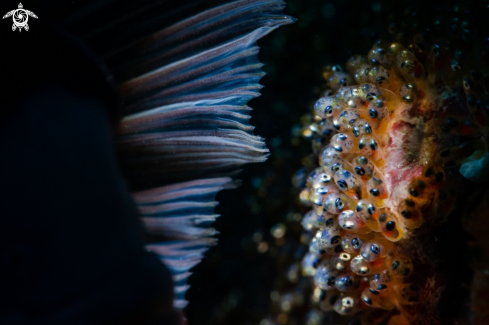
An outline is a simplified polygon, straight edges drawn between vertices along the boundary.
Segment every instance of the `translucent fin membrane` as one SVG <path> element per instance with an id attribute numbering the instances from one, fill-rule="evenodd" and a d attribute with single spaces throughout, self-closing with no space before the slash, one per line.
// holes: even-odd
<path id="1" fill-rule="evenodd" d="M 150 235 L 161 240 L 148 245 L 147 249 L 158 254 L 163 262 L 169 267 L 173 274 L 175 283 L 175 306 L 179 308 L 185 307 L 186 303 L 184 296 L 187 289 L 186 280 L 190 274 L 189 270 L 194 266 L 199 263 L 210 246 L 216 244 L 217 240 L 209 237 L 216 234 L 216 230 L 210 226 L 218 216 L 213 211 L 218 202 L 214 201 L 216 193 L 223 189 L 236 187 L 231 178 L 220 178 L 206 179 L 175 184 L 134 193 L 134 197 L 141 213 L 143 222 Z"/>
<path id="2" fill-rule="evenodd" d="M 126 102 L 128 111 L 139 111 L 177 102 L 187 102 L 205 99 L 219 99 L 226 98 L 230 103 L 243 104 L 253 98 L 258 96 L 258 92 L 261 88 L 257 81 L 265 74 L 261 71 L 261 64 L 257 62 L 256 55 L 259 49 L 254 45 L 257 39 L 265 35 L 273 29 L 260 29 L 236 40 L 185 59 L 143 74 L 125 82 L 120 87 Z"/>
<path id="3" fill-rule="evenodd" d="M 126 116 L 121 125 L 122 136 L 119 141 L 124 167 L 130 180 L 138 184 L 162 180 L 167 182 L 179 179 L 188 179 L 211 172 L 222 173 L 234 170 L 244 163 L 265 161 L 268 152 L 262 138 L 253 136 L 253 128 L 249 123 L 249 109 L 246 105 L 247 101 L 258 96 L 261 88 L 257 81 L 264 75 L 257 57 L 258 49 L 256 41 L 282 24 L 290 23 L 292 19 L 280 13 L 285 4 L 281 1 L 238 1 L 215 8 L 165 28 L 130 44 L 111 49 L 100 50 L 106 54 L 108 64 L 118 80 L 125 80 L 120 85 L 127 112 L 133 113 Z"/>
<path id="4" fill-rule="evenodd" d="M 238 38 L 251 32 L 262 29 L 272 29 L 284 23 L 284 17 L 281 12 L 284 7 L 284 1 L 271 1 L 267 0 L 253 1 L 235 1 L 199 14 L 162 30 L 125 47 L 107 54 L 111 62 L 119 63 L 121 67 L 128 65 L 123 58 L 123 52 L 138 52 L 140 48 L 146 48 L 145 56 L 134 62 L 134 69 L 150 71 L 164 64 L 174 62 L 176 58 L 192 57 L 197 46 L 203 48 L 212 48 L 234 37 Z M 229 52 L 228 57 L 232 56 L 233 52 Z M 215 50 L 220 51 L 218 46 Z"/>
<path id="5" fill-rule="evenodd" d="M 210 171 L 217 176 L 234 171 L 243 163 L 265 161 L 268 152 L 262 138 L 253 135 L 253 128 L 249 123 L 249 108 L 245 104 L 251 99 L 257 97 L 262 86 L 258 82 L 264 74 L 257 56 L 259 49 L 255 42 L 281 25 L 290 23 L 294 20 L 282 13 L 285 3 L 280 0 L 245 0 L 228 2 L 219 0 L 164 2 L 134 2 L 123 0 L 115 1 L 103 0 L 67 18 L 59 24 L 78 35 L 101 56 L 118 84 L 123 98 L 125 117 L 121 125 L 121 136 L 118 143 L 121 152 L 122 164 L 131 184 L 139 188 L 155 184 L 208 176 Z"/>
<path id="6" fill-rule="evenodd" d="M 161 256 L 163 262 L 173 271 L 176 284 L 176 306 L 182 309 L 185 305 L 184 295 L 189 270 L 200 261 L 202 255 L 215 240 L 210 238 L 216 231 L 208 226 L 215 220 L 214 208 L 217 204 L 214 197 L 220 189 L 230 187 L 230 178 L 209 178 L 234 175 L 242 164 L 265 161 L 268 155 L 263 138 L 253 135 L 253 128 L 249 123 L 251 107 L 245 106 L 249 100 L 258 96 L 262 86 L 257 83 L 264 74 L 257 56 L 259 50 L 256 41 L 281 25 L 291 23 L 293 19 L 281 13 L 286 4 L 280 0 L 245 0 L 237 1 L 205 0 L 156 1 L 100 0 L 79 10 L 59 24 L 79 36 L 101 56 L 114 78 L 122 95 L 124 116 L 116 139 L 123 170 L 132 188 L 142 189 L 175 182 L 179 183 L 134 194 L 149 234 L 163 238 L 147 247 Z"/>
<path id="7" fill-rule="evenodd" d="M 206 172 L 212 172 L 217 169 L 224 170 L 232 170 L 245 163 L 265 161 L 268 151 L 265 147 L 262 138 L 248 135 L 242 131 L 235 130 L 223 131 L 204 130 L 200 131 L 187 131 L 158 133 L 138 134 L 121 137 L 121 152 L 125 158 L 124 165 L 127 175 L 131 178 L 136 178 L 141 181 L 154 181 L 160 179 L 178 179 L 181 172 L 186 177 L 198 176 Z M 144 147 L 140 145 L 144 142 Z"/>

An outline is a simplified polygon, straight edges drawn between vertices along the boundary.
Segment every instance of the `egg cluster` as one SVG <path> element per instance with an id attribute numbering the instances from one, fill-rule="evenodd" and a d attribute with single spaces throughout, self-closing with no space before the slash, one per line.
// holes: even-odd
<path id="1" fill-rule="evenodd" d="M 323 311 L 333 310 L 342 315 L 351 315 L 369 306 L 389 310 L 401 305 L 412 305 L 420 302 L 423 290 L 418 284 L 409 282 L 413 269 L 413 263 L 395 243 L 423 224 L 423 215 L 446 215 L 453 206 L 454 190 L 446 185 L 444 167 L 457 150 L 443 154 L 426 153 L 418 171 L 410 176 L 408 184 L 393 197 L 394 186 L 385 180 L 384 167 L 390 162 L 389 145 L 399 139 L 392 139 L 393 124 L 415 109 L 418 116 L 429 113 L 438 103 L 434 103 L 435 81 L 427 79 L 425 69 L 411 51 L 398 43 L 385 44 L 377 43 L 366 57 L 356 55 L 349 59 L 346 66 L 348 73 L 337 66 L 329 67 L 324 73 L 330 89 L 324 91 L 314 106 L 314 121 L 305 127 L 309 134 L 313 132 L 323 140 L 316 148 L 319 166 L 308 175 L 306 186 L 300 194 L 301 200 L 313 208 L 303 216 L 302 225 L 311 235 L 308 253 L 303 257 L 302 270 L 304 275 L 313 277 L 317 290 L 325 291 L 319 304 Z M 471 129 L 470 123 L 463 123 L 455 117 L 439 114 L 435 123 L 426 127 L 429 133 L 460 132 L 460 128 Z M 480 130 L 477 125 L 472 130 Z"/>
<path id="2" fill-rule="evenodd" d="M 347 60 L 345 68 L 335 65 L 326 67 L 322 72 L 327 85 L 315 103 L 312 113 L 301 117 L 302 135 L 312 141 L 312 153 L 302 159 L 304 168 L 293 177 L 293 184 L 300 189 L 300 201 L 311 209 L 302 217 L 303 233 L 300 241 L 308 247 L 308 253 L 303 254 L 301 271 L 313 288 L 306 293 L 311 298 L 306 304 L 315 306 L 305 319 L 307 324 L 386 324 L 390 325 L 463 323 L 466 314 L 482 323 L 487 323 L 487 315 L 477 312 L 486 309 L 487 300 L 465 298 L 473 314 L 463 311 L 462 297 L 456 304 L 451 293 L 472 280 L 446 280 L 457 277 L 453 269 L 442 266 L 453 262 L 450 246 L 469 228 L 469 210 L 473 204 L 472 197 L 480 184 L 484 189 L 489 179 L 489 38 L 486 28 L 487 4 L 463 2 L 454 6 L 438 7 L 431 12 L 405 8 L 403 19 L 396 19 L 365 56 L 353 55 Z M 486 280 L 473 280 L 471 291 L 473 297 L 486 295 Z M 460 240 L 462 246 L 467 245 L 467 260 L 471 259 L 470 251 L 476 244 L 471 240 Z M 485 262 L 471 264 L 475 274 L 487 269 Z M 470 274 L 463 266 L 459 274 Z M 447 220 L 443 227 L 436 227 Z"/>

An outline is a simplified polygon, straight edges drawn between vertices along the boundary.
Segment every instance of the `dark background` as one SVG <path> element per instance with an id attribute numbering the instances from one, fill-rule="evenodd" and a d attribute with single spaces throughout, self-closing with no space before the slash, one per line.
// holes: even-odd
<path id="1" fill-rule="evenodd" d="M 270 35 L 259 41 L 261 62 L 265 63 L 264 70 L 267 74 L 260 83 L 266 87 L 261 91 L 262 96 L 249 102 L 249 106 L 253 108 L 251 124 L 256 126 L 255 134 L 265 137 L 271 155 L 266 163 L 245 166 L 239 178 L 244 182 L 238 190 L 221 192 L 217 197 L 220 202 L 217 211 L 222 215 L 214 225 L 219 232 L 219 244 L 210 250 L 201 264 L 195 267 L 187 297 L 190 302 L 186 312 L 190 325 L 205 324 L 259 324 L 273 309 L 269 294 L 281 283 L 280 274 L 286 270 L 287 262 L 284 256 L 301 253 L 292 247 L 297 246 L 301 232 L 300 225 L 294 213 L 300 211 L 296 192 L 291 183 L 292 174 L 302 167 L 301 159 L 310 153 L 310 144 L 296 135 L 300 132 L 300 117 L 310 111 L 314 102 L 325 87 L 321 74 L 323 67 L 329 64 L 345 65 L 347 58 L 353 54 L 365 55 L 379 37 L 391 30 L 408 29 L 421 23 L 429 26 L 448 11 L 457 16 L 468 3 L 453 4 L 430 1 L 349 1 L 289 0 L 285 13 L 299 19 L 296 23 L 279 28 Z M 274 239 L 269 230 L 278 223 L 286 223 L 287 231 L 282 239 Z M 257 250 L 260 241 L 268 242 L 270 249 L 263 253 Z M 487 5 L 479 2 L 480 7 L 487 10 Z"/>

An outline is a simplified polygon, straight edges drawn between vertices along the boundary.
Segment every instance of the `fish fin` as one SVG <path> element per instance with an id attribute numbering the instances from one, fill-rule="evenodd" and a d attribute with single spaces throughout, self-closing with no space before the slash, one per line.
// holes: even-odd
<path id="1" fill-rule="evenodd" d="M 100 13 L 91 20 L 91 26 L 87 26 L 83 14 L 64 23 L 72 30 L 79 30 L 81 37 L 100 55 L 118 83 L 124 103 L 124 117 L 120 126 L 120 135 L 117 140 L 123 169 L 132 187 L 143 187 L 172 182 L 225 174 L 235 170 L 244 163 L 265 161 L 268 154 L 263 138 L 253 135 L 253 128 L 249 123 L 251 109 L 246 104 L 249 100 L 258 96 L 261 88 L 259 81 L 264 74 L 257 56 L 259 50 L 256 41 L 281 25 L 293 22 L 292 18 L 282 13 L 285 3 L 281 0 L 241 0 L 228 3 L 194 14 L 199 2 L 185 1 L 173 8 L 154 3 L 145 5 L 122 2 L 130 14 L 120 17 L 121 8 L 114 17 L 113 7 L 101 5 Z M 141 17 L 146 17 L 143 24 L 127 29 L 127 24 Z M 182 18 L 168 25 L 170 11 Z M 161 29 L 156 28 L 159 16 Z M 194 15 L 185 17 L 187 11 Z"/>
<path id="2" fill-rule="evenodd" d="M 259 51 L 257 40 L 284 24 L 292 23 L 294 19 L 283 14 L 285 2 L 281 0 L 242 0 L 229 2 L 221 0 L 191 0 L 148 2 L 118 1 L 116 11 L 112 0 L 101 0 L 66 17 L 59 25 L 77 35 L 101 57 L 118 85 L 124 104 L 123 117 L 116 140 L 124 173 L 133 189 L 157 188 L 133 193 L 151 239 L 148 249 L 157 253 L 173 273 L 176 285 L 175 307 L 185 307 L 186 278 L 190 275 L 189 270 L 198 263 L 209 246 L 217 242 L 211 236 L 217 232 L 209 226 L 217 217 L 214 213 L 215 195 L 220 189 L 232 187 L 231 178 L 240 166 L 246 163 L 265 161 L 269 153 L 262 138 L 253 134 L 247 101 L 258 96 L 261 88 L 259 81 L 264 74 L 257 56 Z"/>
<path id="3" fill-rule="evenodd" d="M 187 303 L 184 297 L 185 293 L 188 288 L 187 279 L 191 274 L 190 269 L 199 263 L 210 246 L 217 244 L 217 239 L 212 237 L 217 231 L 210 226 L 218 216 L 214 211 L 216 205 L 215 196 L 220 190 L 233 188 L 238 184 L 228 177 L 197 180 L 179 183 L 147 190 L 135 192 L 134 197 L 139 209 L 144 224 L 149 234 L 153 238 L 153 242 L 145 247 L 150 251 L 156 253 L 172 272 L 175 285 L 175 294 L 174 307 L 183 309 Z"/>
<path id="4" fill-rule="evenodd" d="M 290 22 L 290 18 L 280 13 L 283 7 L 283 1 L 237 1 L 215 8 L 184 20 L 109 54 L 107 58 L 114 67 L 116 78 L 123 80 L 120 87 L 126 106 L 126 115 L 121 124 L 121 135 L 118 142 L 122 158 L 123 167 L 130 181 L 138 185 L 158 181 L 175 181 L 208 176 L 210 172 L 219 175 L 234 170 L 244 163 L 265 161 L 268 154 L 263 138 L 253 135 L 253 128 L 249 123 L 249 107 L 245 104 L 251 99 L 257 97 L 262 86 L 258 82 L 264 74 L 257 57 L 258 49 L 256 41 L 282 24 Z M 137 58 L 130 65 L 120 59 L 128 56 Z M 141 48 L 145 48 L 144 55 L 135 56 Z"/>

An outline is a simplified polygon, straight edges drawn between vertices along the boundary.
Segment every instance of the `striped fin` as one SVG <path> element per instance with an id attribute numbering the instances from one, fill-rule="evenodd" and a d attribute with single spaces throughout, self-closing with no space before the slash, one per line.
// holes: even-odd
<path id="1" fill-rule="evenodd" d="M 216 193 L 223 189 L 236 187 L 236 183 L 229 177 L 205 179 L 179 183 L 134 193 L 134 197 L 138 205 L 145 226 L 151 236 L 165 240 L 157 240 L 147 246 L 148 250 L 156 253 L 172 272 L 175 285 L 175 299 L 174 304 L 176 308 L 184 308 L 187 303 L 184 296 L 188 286 L 186 282 L 191 273 L 190 269 L 200 262 L 208 248 L 216 243 L 217 239 L 210 237 L 217 233 L 214 228 L 209 227 L 218 216 L 213 211 L 218 202 L 214 201 Z"/>
<path id="2" fill-rule="evenodd" d="M 158 17 L 159 10 L 178 12 L 187 8 L 171 8 L 150 4 L 137 8 L 132 4 L 125 5 L 132 9 L 130 16 L 115 17 L 111 24 L 99 24 L 95 18 L 93 27 L 82 31 L 82 37 L 100 53 L 119 84 L 126 114 L 121 124 L 119 142 L 123 168 L 131 184 L 139 188 L 155 184 L 192 179 L 198 177 L 208 177 L 210 172 L 214 175 L 222 175 L 235 170 L 244 163 L 264 161 L 268 154 L 263 139 L 253 135 L 253 128 L 249 123 L 249 107 L 245 104 L 251 99 L 257 97 L 262 86 L 258 82 L 264 74 L 257 56 L 259 49 L 256 45 L 256 41 L 281 25 L 293 21 L 282 13 L 285 3 L 280 0 L 242 0 L 232 2 L 201 12 L 158 30 L 149 21 L 130 29 L 123 26 L 152 9 L 151 17 Z M 102 10 L 105 21 L 114 14 L 107 10 Z"/>
<path id="3" fill-rule="evenodd" d="M 265 161 L 268 150 L 264 146 L 261 137 L 251 136 L 240 130 L 211 130 L 195 131 L 181 131 L 130 135 L 121 139 L 121 153 L 125 156 L 124 166 L 128 177 L 150 182 L 158 178 L 179 179 L 182 172 L 187 177 L 198 177 L 204 173 L 211 173 L 216 169 L 234 169 L 245 163 Z M 144 147 L 140 146 L 141 141 L 145 143 Z"/>
<path id="4" fill-rule="evenodd" d="M 118 61 L 113 58 L 133 51 L 145 45 L 145 60 L 129 65 L 118 65 L 115 69 L 120 77 L 133 76 L 120 84 L 127 114 L 121 124 L 120 151 L 123 158 L 123 167 L 132 183 L 139 186 L 160 181 L 167 182 L 206 176 L 210 172 L 229 172 L 248 162 L 263 162 L 268 154 L 263 139 L 253 135 L 253 128 L 249 123 L 249 108 L 246 104 L 249 100 L 258 96 L 261 88 L 257 81 L 264 75 L 257 57 L 258 49 L 256 41 L 280 25 L 292 20 L 276 12 L 283 8 L 283 1 L 258 1 L 242 0 L 213 9 L 165 29 L 110 56 L 113 63 Z M 197 53 L 185 43 L 177 43 L 162 38 L 170 35 L 170 39 L 192 41 L 195 46 L 204 40 L 221 41 L 228 37 L 228 41 Z M 167 62 L 167 52 L 183 58 L 175 62 Z M 232 30 L 245 34 L 229 34 L 226 24 L 232 24 Z M 249 30 L 248 24 L 255 25 L 258 20 L 262 23 L 257 29 Z M 188 29 L 191 23 L 197 24 L 195 35 Z M 257 10 L 269 8 L 271 13 L 262 14 Z M 238 17 L 243 21 L 234 21 L 229 17 Z M 188 52 L 189 57 L 181 57 Z"/>
<path id="5" fill-rule="evenodd" d="M 121 122 L 118 143 L 124 170 L 131 183 L 139 187 L 160 182 L 174 182 L 229 173 L 246 163 L 265 161 L 268 154 L 263 138 L 253 135 L 253 128 L 249 123 L 251 109 L 245 103 L 259 95 L 259 80 L 264 74 L 257 58 L 258 50 L 256 41 L 280 25 L 292 21 L 278 12 L 283 8 L 283 1 L 260 1 L 246 0 L 230 3 L 189 18 L 130 45 L 107 54 L 107 62 L 114 64 L 115 76 L 124 80 L 120 85 L 127 114 Z M 210 225 L 218 216 L 213 212 L 216 205 L 215 195 L 220 189 L 232 187 L 231 178 L 213 178 L 186 182 L 135 193 L 144 224 L 151 236 L 164 236 L 164 240 L 158 240 L 148 245 L 148 249 L 158 254 L 173 273 L 175 284 L 175 308 L 184 308 L 188 302 L 184 299 L 190 269 L 200 262 L 208 247 L 216 243 L 216 239 L 209 237 L 217 233 Z M 128 56 L 138 58 L 129 64 L 120 59 Z M 135 55 L 143 48 L 144 55 Z M 203 44 L 213 44 L 208 49 Z"/>
<path id="6" fill-rule="evenodd" d="M 123 169 L 132 187 L 141 188 L 173 182 L 233 173 L 244 163 L 265 161 L 268 154 L 263 138 L 253 135 L 253 128 L 249 123 L 251 109 L 246 105 L 249 100 L 258 96 L 262 86 L 258 83 L 264 73 L 257 57 L 259 50 L 256 41 L 281 25 L 293 22 L 293 18 L 283 15 L 284 0 L 244 0 L 234 1 L 214 0 L 147 1 L 137 2 L 126 0 L 102 0 L 93 3 L 62 21 L 58 24 L 78 35 L 100 55 L 118 84 L 124 104 L 124 118 L 120 126 L 120 134 L 117 140 Z"/>
<path id="7" fill-rule="evenodd" d="M 229 2 L 222 0 L 137 1 L 123 0 L 100 0 L 66 18 L 60 25 L 78 35 L 101 56 L 118 84 L 124 104 L 124 114 L 116 141 L 120 155 L 122 168 L 132 188 L 139 189 L 134 195 L 150 238 L 148 249 L 158 254 L 173 273 L 176 286 L 175 306 L 182 309 L 186 304 L 184 297 L 191 268 L 199 263 L 207 249 L 217 241 L 211 237 L 217 231 L 210 226 L 218 216 L 213 212 L 216 205 L 215 196 L 219 190 L 236 186 L 230 179 L 244 163 L 264 162 L 269 154 L 263 139 L 253 134 L 247 101 L 258 96 L 261 88 L 259 81 L 263 76 L 262 66 L 257 57 L 259 50 L 256 41 L 281 25 L 293 22 L 293 18 L 283 15 L 285 3 L 281 0 L 242 0 Z"/>

